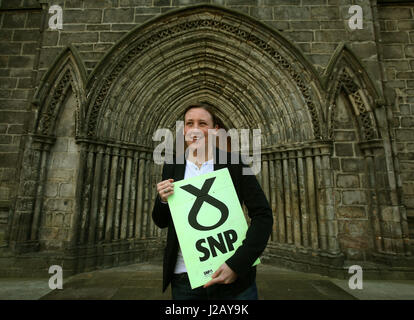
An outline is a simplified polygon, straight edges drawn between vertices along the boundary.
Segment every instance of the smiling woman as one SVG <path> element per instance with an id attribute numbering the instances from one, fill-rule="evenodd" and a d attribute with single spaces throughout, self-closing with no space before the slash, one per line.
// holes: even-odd
<path id="1" fill-rule="evenodd" d="M 362 30 L 353 30 L 349 23 L 348 6 L 309 6 L 310 1 L 271 1 L 274 5 L 250 5 L 247 15 L 227 5 L 175 5 L 199 1 L 147 1 L 153 4 L 145 8 L 135 6 L 139 1 L 115 1 L 124 5 L 113 6 L 114 1 L 63 1 L 63 31 L 52 31 L 46 20 L 53 17 L 39 1 L 1 1 L 0 98 L 0 247 L 8 252 L 0 255 L 0 271 L 7 274 L 44 273 L 43 256 L 50 253 L 58 264 L 64 263 L 67 274 L 130 263 L 158 259 L 163 249 L 167 224 L 163 231 L 152 222 L 151 211 L 155 204 L 161 206 L 155 185 L 160 181 L 183 179 L 187 168 L 193 174 L 210 170 L 218 164 L 204 163 L 208 154 L 197 163 L 172 161 L 164 166 L 165 174 L 161 180 L 162 163 L 154 160 L 154 131 L 167 127 L 173 145 L 164 154 L 184 155 L 184 110 L 193 104 L 208 102 L 212 107 L 191 108 L 191 112 L 208 111 L 214 132 L 218 118 L 242 138 L 243 130 L 261 130 L 261 158 L 252 161 L 260 171 L 257 177 L 273 211 L 275 223 L 266 252 L 266 262 L 342 276 L 348 261 L 364 261 L 388 265 L 399 274 L 412 261 L 414 238 L 414 186 L 412 110 L 413 82 L 412 44 L 407 40 L 413 31 L 411 6 L 391 3 L 395 0 L 360 1 L 365 16 Z M 172 267 L 165 272 L 172 277 L 179 246 L 170 252 Z M 243 176 L 238 182 L 240 191 L 250 177 Z M 174 147 L 173 141 L 178 129 L 182 137 Z M 175 10 L 159 10 L 166 2 Z M 235 179 L 240 167 L 232 166 Z M 197 138 L 189 144 L 199 145 L 201 141 Z M 203 138 L 203 122 L 198 128 Z M 237 146 L 235 135 L 230 142 Z"/>
<path id="2" fill-rule="evenodd" d="M 157 184 L 158 197 L 155 202 L 152 216 L 155 224 L 161 228 L 168 227 L 167 245 L 164 258 L 164 291 L 171 282 L 173 299 L 257 299 L 257 290 L 255 280 L 256 268 L 252 266 L 254 261 L 258 258 L 265 248 L 271 232 L 273 221 L 271 209 L 265 196 L 254 175 L 243 175 L 243 164 L 239 162 L 235 164 L 228 161 L 224 164 L 219 163 L 220 153 L 226 153 L 226 160 L 231 157 L 230 153 L 216 149 L 214 154 L 213 144 L 208 142 L 210 130 L 217 131 L 221 122 L 219 118 L 215 116 L 212 106 L 204 104 L 193 104 L 186 109 L 184 115 L 184 131 L 186 148 L 184 164 L 173 163 L 164 165 L 162 176 L 162 181 Z M 174 193 L 174 181 L 191 178 L 226 167 L 228 168 L 240 202 L 246 205 L 251 222 L 244 241 L 231 257 L 216 270 L 212 270 L 212 279 L 202 287 L 191 289 L 186 267 L 178 241 L 176 231 L 167 202 L 169 197 Z"/>
<path id="3" fill-rule="evenodd" d="M 187 108 L 185 112 L 184 127 L 184 133 L 186 148 L 186 159 L 196 164 L 199 169 L 205 161 L 212 159 L 213 155 L 213 151 L 211 146 L 209 143 L 209 130 L 213 129 L 218 130 L 219 126 L 217 123 L 217 118 L 209 110 L 208 106 L 200 104 L 201 105 L 193 105 Z"/>

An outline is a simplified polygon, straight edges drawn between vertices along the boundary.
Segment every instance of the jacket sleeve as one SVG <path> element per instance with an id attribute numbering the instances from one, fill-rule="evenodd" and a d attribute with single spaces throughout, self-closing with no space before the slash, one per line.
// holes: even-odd
<path id="1" fill-rule="evenodd" d="M 162 204 L 161 199 L 158 194 L 155 200 L 154 206 L 152 214 L 152 218 L 155 224 L 160 228 L 164 228 L 168 226 L 171 219 L 171 213 L 169 207 L 167 203 L 163 203 Z M 163 168 L 162 175 L 162 181 L 172 178 L 172 166 L 165 163 Z"/>
<path id="2" fill-rule="evenodd" d="M 241 197 L 248 210 L 248 214 L 251 220 L 251 222 L 241 246 L 236 251 L 226 262 L 229 267 L 240 276 L 242 276 L 248 272 L 252 265 L 265 249 L 272 230 L 273 220 L 272 211 L 262 189 L 254 175 L 243 175 L 242 167 L 249 169 L 247 165 L 242 164 L 237 167 L 239 167 Z"/>

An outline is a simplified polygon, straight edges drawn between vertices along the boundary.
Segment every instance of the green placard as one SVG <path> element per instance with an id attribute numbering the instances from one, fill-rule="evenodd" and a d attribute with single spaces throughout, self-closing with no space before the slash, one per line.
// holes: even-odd
<path id="1" fill-rule="evenodd" d="M 226 168 L 184 180 L 174 182 L 174 194 L 168 198 L 168 202 L 192 289 L 202 286 L 212 279 L 212 275 L 237 249 L 245 238 L 248 226 L 230 175 L 228 169 Z M 258 258 L 254 265 L 261 263 Z"/>

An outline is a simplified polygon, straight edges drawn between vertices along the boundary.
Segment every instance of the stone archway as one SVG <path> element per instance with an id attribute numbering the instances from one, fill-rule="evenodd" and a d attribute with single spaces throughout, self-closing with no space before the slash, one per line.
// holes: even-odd
<path id="1" fill-rule="evenodd" d="M 360 237 L 352 233 L 342 210 L 348 210 L 353 200 L 341 202 L 346 197 L 365 194 L 369 204 L 364 209 L 365 251 L 368 258 L 373 254 L 406 254 L 404 247 L 406 222 L 395 199 L 377 206 L 378 192 L 390 189 L 385 181 L 383 190 L 376 188 L 375 177 L 389 175 L 372 167 L 376 152 L 389 159 L 377 121 L 380 111 L 376 111 L 377 95 L 369 79 L 346 48 L 339 48 L 323 80 L 298 49 L 277 32 L 247 16 L 230 10 L 208 5 L 202 5 L 173 11 L 158 17 L 131 31 L 112 48 L 86 79 L 84 68 L 73 48 L 66 49 L 46 76 L 37 94 L 40 109 L 26 149 L 27 174 L 21 177 L 21 188 L 9 234 L 9 242 L 19 251 L 51 250 L 47 236 L 41 238 L 38 232 L 46 218 L 45 196 L 50 148 L 55 142 L 55 129 L 60 115 L 70 99 L 76 121 L 75 135 L 79 160 L 75 193 L 70 195 L 75 207 L 60 248 L 69 270 L 77 272 L 160 256 L 163 247 L 164 233 L 155 227 L 150 215 L 155 197 L 155 183 L 159 181 L 161 168 L 152 162 L 152 152 L 155 146 L 151 136 L 159 128 L 173 128 L 186 106 L 196 100 L 204 100 L 216 105 L 221 117 L 229 128 L 259 128 L 262 132 L 262 172 L 257 176 L 272 207 L 275 223 L 265 257 L 282 262 L 315 265 L 319 268 L 342 268 L 344 258 L 353 258 L 351 250 Z M 364 150 L 363 165 L 353 175 L 370 183 L 354 185 L 348 189 L 342 186 L 342 162 L 361 156 L 355 148 L 350 155 L 337 139 L 337 110 L 344 110 L 345 100 L 355 109 L 351 116 L 355 131 L 361 133 L 358 145 Z M 29 180 L 34 186 L 28 194 L 24 186 Z"/>
<path id="2" fill-rule="evenodd" d="M 162 236 L 149 218 L 154 197 L 154 185 L 159 179 L 159 169 L 151 161 L 154 144 L 152 136 L 156 129 L 173 127 L 187 105 L 196 100 L 204 100 L 216 105 L 228 128 L 258 128 L 262 130 L 263 164 L 259 179 L 272 205 L 276 222 L 268 252 L 274 253 L 281 249 L 291 251 L 300 248 L 309 253 L 324 252 L 334 259 L 341 258 L 336 231 L 330 224 L 335 224 L 335 217 L 321 214 L 330 203 L 319 199 L 333 199 L 326 194 L 331 193 L 329 157 L 332 143 L 325 140 L 327 128 L 321 101 L 320 85 L 316 72 L 299 51 L 279 34 L 243 15 L 210 6 L 197 6 L 165 15 L 128 34 L 101 62 L 90 76 L 87 91 L 91 93 L 86 105 L 86 117 L 82 140 L 84 164 L 83 197 L 80 208 L 78 244 L 93 244 L 102 241 L 109 243 L 116 241 L 125 242 L 129 239 L 139 239 L 141 243 Z M 108 209 L 99 208 L 105 202 Z"/>

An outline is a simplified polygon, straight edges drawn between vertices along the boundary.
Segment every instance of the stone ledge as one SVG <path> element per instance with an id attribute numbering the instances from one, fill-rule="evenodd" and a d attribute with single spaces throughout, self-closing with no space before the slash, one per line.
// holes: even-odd
<path id="1" fill-rule="evenodd" d="M 261 259 L 263 263 L 270 264 L 298 271 L 310 273 L 315 273 L 339 279 L 349 279 L 350 275 L 348 272 L 349 267 L 353 265 L 359 265 L 362 267 L 364 280 L 414 280 L 414 258 L 409 261 L 401 260 L 404 263 L 398 263 L 396 259 L 393 264 L 389 262 L 390 257 L 384 257 L 384 263 L 379 263 L 368 261 L 353 261 L 341 259 L 341 256 L 321 259 L 323 258 L 314 255 L 295 252 L 280 248 L 268 248 Z M 330 258 L 333 263 L 327 263 Z"/>
<path id="2" fill-rule="evenodd" d="M 58 265 L 62 266 L 65 277 L 73 275 L 78 273 L 110 268 L 139 262 L 158 261 L 163 256 L 162 252 L 164 246 L 162 240 L 155 244 L 153 239 L 147 239 L 140 242 L 132 243 L 127 240 L 117 243 L 111 244 L 107 244 L 105 249 L 100 245 L 85 247 L 76 247 L 68 249 L 64 251 L 51 251 L 29 252 L 18 254 L 14 253 L 10 248 L 1 248 L 0 253 L 0 277 L 22 277 L 43 278 L 48 276 L 48 268 L 53 265 Z"/>

